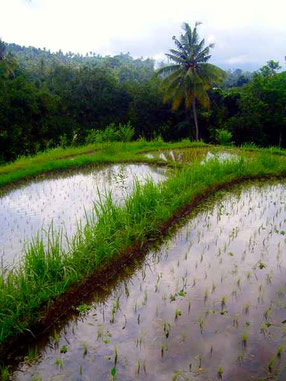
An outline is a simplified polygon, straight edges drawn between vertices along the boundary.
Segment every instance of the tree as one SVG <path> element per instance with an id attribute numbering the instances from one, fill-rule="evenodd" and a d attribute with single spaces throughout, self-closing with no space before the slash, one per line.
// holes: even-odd
<path id="1" fill-rule="evenodd" d="M 0 77 L 8 78 L 8 77 L 13 75 L 14 73 L 14 69 L 16 68 L 17 64 L 17 63 L 14 57 L 11 53 L 6 54 L 6 45 L 0 38 Z"/>
<path id="2" fill-rule="evenodd" d="M 163 101 L 172 100 L 172 109 L 176 111 L 184 100 L 185 102 L 185 108 L 189 110 L 192 105 L 194 121 L 196 130 L 196 140 L 199 140 L 199 130 L 197 117 L 196 100 L 205 108 L 209 108 L 210 104 L 209 98 L 207 90 L 222 81 L 224 77 L 224 71 L 214 65 L 207 63 L 211 56 L 209 51 L 215 45 L 211 44 L 205 47 L 205 39 L 199 40 L 197 29 L 198 22 L 192 30 L 188 23 L 183 23 L 184 32 L 178 40 L 174 35 L 173 38 L 178 50 L 172 49 L 166 55 L 173 63 L 158 70 L 158 74 L 163 76 L 162 84 L 165 94 Z"/>
<path id="3" fill-rule="evenodd" d="M 281 69 L 281 66 L 280 66 L 278 61 L 271 60 L 266 62 L 268 63 L 261 68 L 260 69 L 260 73 L 265 77 L 267 77 L 272 76 L 277 74 L 277 71 Z"/>

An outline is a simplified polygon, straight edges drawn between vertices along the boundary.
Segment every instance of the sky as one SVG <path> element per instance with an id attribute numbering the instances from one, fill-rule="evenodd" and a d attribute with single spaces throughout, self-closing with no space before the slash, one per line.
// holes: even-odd
<path id="1" fill-rule="evenodd" d="M 91 51 L 101 55 L 113 55 L 130 52 L 133 57 L 152 57 L 159 61 L 169 49 L 174 47 L 172 36 L 180 36 L 183 22 L 187 22 L 192 26 L 197 21 L 203 22 L 199 27 L 199 36 L 215 44 L 212 54 L 211 62 L 225 68 L 241 68 L 245 70 L 256 70 L 271 59 L 277 60 L 286 70 L 286 1 L 244 0 L 234 1 L 228 0 L 204 0 L 200 1 L 184 0 L 146 0 L 142 1 L 134 0 L 0 0 L 1 17 L 0 38 L 6 42 L 12 42 L 26 46 L 45 47 L 53 51 L 73 52 L 84 54 Z"/>

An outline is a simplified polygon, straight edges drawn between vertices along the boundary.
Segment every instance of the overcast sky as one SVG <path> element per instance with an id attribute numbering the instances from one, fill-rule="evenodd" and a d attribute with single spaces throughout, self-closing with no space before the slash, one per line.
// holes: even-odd
<path id="1" fill-rule="evenodd" d="M 267 1 L 263 0 L 204 0 L 198 1 L 182 0 L 48 0 L 0 0 L 1 17 L 0 36 L 5 42 L 13 42 L 26 46 L 45 47 L 54 51 L 58 50 L 85 53 L 91 51 L 103 55 L 113 55 L 123 52 L 128 52 L 135 57 L 151 57 L 162 60 L 168 49 L 173 47 L 172 35 L 180 36 L 182 23 L 186 21 L 192 25 L 197 21 L 204 23 L 199 27 L 200 36 L 205 38 L 210 42 L 215 42 L 215 47 L 212 51 L 212 62 L 223 67 L 250 69 L 257 69 L 270 59 L 279 60 L 285 70 L 286 42 L 286 0 Z"/>

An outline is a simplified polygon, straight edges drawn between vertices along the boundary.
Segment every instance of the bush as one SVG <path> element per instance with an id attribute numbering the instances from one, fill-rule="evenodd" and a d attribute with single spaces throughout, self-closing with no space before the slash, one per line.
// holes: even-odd
<path id="1" fill-rule="evenodd" d="M 231 138 L 232 140 L 232 133 L 224 129 L 219 129 L 221 130 L 216 130 L 216 139 L 218 143 L 218 144 L 223 145 L 232 145 Z"/>
<path id="2" fill-rule="evenodd" d="M 65 134 L 61 136 L 60 137 L 60 145 L 62 148 L 66 148 L 69 144 L 68 138 L 66 134 Z"/>
<path id="3" fill-rule="evenodd" d="M 109 125 L 103 130 L 91 130 L 89 131 L 86 139 L 86 143 L 89 144 L 108 142 L 113 142 L 118 141 L 127 142 L 131 141 L 133 137 L 135 132 L 133 127 L 131 125 L 129 121 L 126 125 L 119 124 L 118 128 L 113 122 Z"/>
<path id="4" fill-rule="evenodd" d="M 123 142 L 130 142 L 134 136 L 135 132 L 134 128 L 131 125 L 129 121 L 126 125 L 119 124 L 118 131 L 119 136 L 119 140 Z"/>

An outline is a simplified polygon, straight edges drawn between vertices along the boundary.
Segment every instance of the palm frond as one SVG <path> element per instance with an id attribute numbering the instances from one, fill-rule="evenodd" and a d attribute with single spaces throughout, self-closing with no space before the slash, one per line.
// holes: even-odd
<path id="1" fill-rule="evenodd" d="M 202 63 L 200 66 L 200 75 L 206 79 L 206 81 L 212 84 L 216 85 L 223 81 L 226 75 L 225 71 L 212 64 L 206 63 Z"/>
<path id="2" fill-rule="evenodd" d="M 175 43 L 179 50 L 187 55 L 187 51 L 184 45 L 174 36 L 173 35 L 173 39 Z"/>
<path id="3" fill-rule="evenodd" d="M 201 62 L 206 62 L 211 56 L 210 54 L 209 56 L 209 51 L 210 51 L 209 47 L 207 47 L 205 48 L 196 55 L 196 60 L 198 63 Z"/>
<path id="4" fill-rule="evenodd" d="M 175 64 L 171 65 L 165 66 L 157 70 L 156 74 L 159 75 L 169 75 L 181 68 L 181 66 L 180 64 L 174 65 Z"/>
<path id="5" fill-rule="evenodd" d="M 199 53 L 200 54 L 204 47 L 205 43 L 205 39 L 202 39 L 194 48 L 194 54 L 196 57 Z"/>
<path id="6" fill-rule="evenodd" d="M 166 89 L 170 87 L 174 87 L 173 88 L 177 86 L 178 82 L 182 79 L 183 75 L 182 74 L 182 70 L 178 70 L 174 72 L 167 77 L 164 78 L 161 84 L 162 88 Z"/>
<path id="7" fill-rule="evenodd" d="M 175 61 L 173 62 L 181 64 L 185 63 L 185 59 L 183 58 L 181 58 L 169 53 L 164 54 L 172 61 Z"/>
<path id="8" fill-rule="evenodd" d="M 187 53 L 178 51 L 174 49 L 170 49 L 170 52 L 174 55 L 180 58 L 187 59 Z"/>

